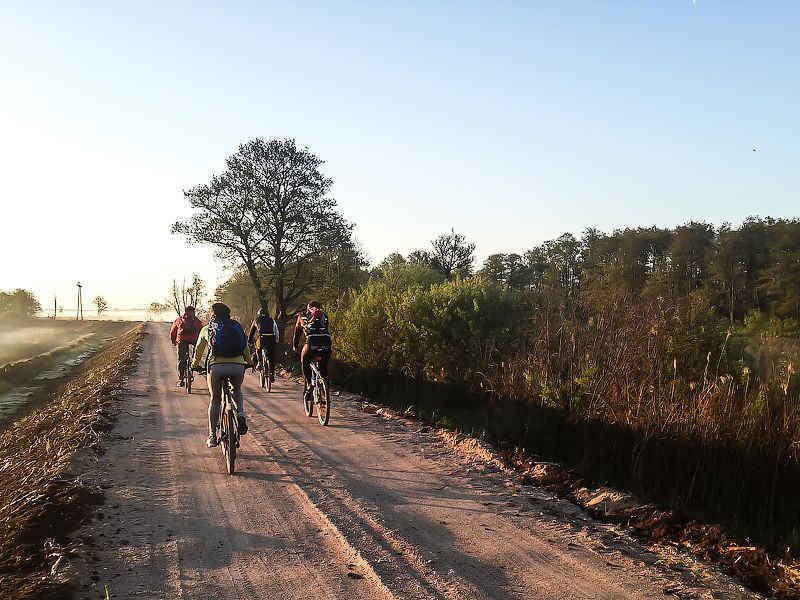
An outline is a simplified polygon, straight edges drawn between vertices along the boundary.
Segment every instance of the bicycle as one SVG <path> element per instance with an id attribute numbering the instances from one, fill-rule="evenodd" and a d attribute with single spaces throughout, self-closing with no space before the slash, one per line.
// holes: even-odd
<path id="1" fill-rule="evenodd" d="M 222 395 L 218 421 L 216 429 L 218 444 L 222 449 L 228 475 L 235 475 L 235 461 L 238 448 L 240 444 L 240 436 L 238 426 L 238 406 L 233 394 L 233 385 L 229 377 L 222 377 Z M 199 375 L 203 373 L 202 369 L 198 371 Z"/>
<path id="2" fill-rule="evenodd" d="M 193 359 L 195 347 L 193 344 L 189 344 L 187 348 L 187 352 L 184 365 L 184 372 L 186 379 L 186 388 L 187 394 L 192 394 L 192 384 L 194 377 L 193 371 L 191 367 Z"/>
<path id="3" fill-rule="evenodd" d="M 328 382 L 321 372 L 321 363 L 323 359 L 322 355 L 316 354 L 310 364 L 312 372 L 311 388 L 312 392 L 311 400 L 309 400 L 306 394 L 303 394 L 303 401 L 305 414 L 309 417 L 313 417 L 314 409 L 314 405 L 317 404 L 317 415 L 319 423 L 324 426 L 328 425 L 330 414 L 330 391 Z M 316 349 L 312 348 L 315 353 Z"/>
<path id="4" fill-rule="evenodd" d="M 258 350 L 261 359 L 259 363 L 260 379 L 260 384 L 263 389 L 267 389 L 267 393 L 271 392 L 272 386 L 272 379 L 271 372 L 272 374 L 271 362 L 268 357 L 267 349 L 263 348 Z"/>

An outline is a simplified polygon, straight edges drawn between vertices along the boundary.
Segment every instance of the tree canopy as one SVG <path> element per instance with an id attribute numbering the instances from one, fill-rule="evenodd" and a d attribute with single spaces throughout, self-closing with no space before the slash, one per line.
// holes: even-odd
<path id="1" fill-rule="evenodd" d="M 298 311 L 306 296 L 317 290 L 321 277 L 335 283 L 348 273 L 360 272 L 365 260 L 352 237 L 352 227 L 336 209 L 336 201 L 328 195 L 333 182 L 320 171 L 323 162 L 306 148 L 298 148 L 293 139 L 268 141 L 258 138 L 240 146 L 238 152 L 227 160 L 227 170 L 210 181 L 186 191 L 185 195 L 194 211 L 190 220 L 173 224 L 172 233 L 182 234 L 192 243 L 206 243 L 216 246 L 218 257 L 242 268 L 249 278 L 260 304 L 265 307 L 271 295 L 276 320 L 283 326 Z"/>

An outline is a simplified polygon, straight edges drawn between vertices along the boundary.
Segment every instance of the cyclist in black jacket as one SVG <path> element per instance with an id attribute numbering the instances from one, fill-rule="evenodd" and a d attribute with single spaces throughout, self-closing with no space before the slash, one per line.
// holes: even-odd
<path id="1" fill-rule="evenodd" d="M 321 374 L 328 381 L 328 364 L 331 354 L 331 337 L 329 331 L 329 320 L 327 314 L 323 311 L 320 302 L 312 301 L 307 306 L 307 312 L 298 316 L 295 326 L 292 347 L 296 353 L 301 335 L 305 333 L 305 342 L 301 354 L 301 361 L 304 378 L 304 393 L 307 398 L 312 394 L 311 385 L 312 374 L 310 365 L 314 356 L 322 356 L 320 368 Z"/>
<path id="2" fill-rule="evenodd" d="M 268 311 L 266 306 L 262 306 L 252 323 L 249 331 L 248 340 L 250 345 L 255 345 L 256 350 L 254 364 L 254 368 L 262 368 L 261 361 L 261 348 L 265 349 L 270 362 L 270 371 L 269 375 L 271 382 L 275 382 L 276 351 L 277 345 L 280 340 L 280 334 L 276 321 L 268 315 Z"/>

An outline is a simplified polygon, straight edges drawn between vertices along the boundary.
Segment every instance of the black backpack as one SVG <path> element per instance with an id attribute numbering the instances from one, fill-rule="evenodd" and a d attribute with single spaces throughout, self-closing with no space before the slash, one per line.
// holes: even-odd
<path id="1" fill-rule="evenodd" d="M 328 315 L 320 309 L 314 309 L 306 315 L 305 331 L 307 340 L 313 345 L 315 343 L 329 343 L 330 339 Z"/>
<path id="2" fill-rule="evenodd" d="M 258 317 L 256 322 L 257 324 L 258 336 L 267 336 L 274 337 L 274 320 L 270 317 L 266 315 L 261 315 L 263 316 Z"/>
<path id="3" fill-rule="evenodd" d="M 230 319 L 228 320 L 212 320 L 209 324 L 209 337 L 211 348 L 211 352 L 214 357 L 223 357 L 228 358 L 237 357 L 243 354 L 247 342 L 247 338 L 241 325 L 237 320 Z"/>

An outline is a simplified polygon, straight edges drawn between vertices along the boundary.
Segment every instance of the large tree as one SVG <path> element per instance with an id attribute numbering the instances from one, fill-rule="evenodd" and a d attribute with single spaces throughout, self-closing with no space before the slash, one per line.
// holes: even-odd
<path id="1" fill-rule="evenodd" d="M 219 257 L 240 267 L 247 273 L 262 305 L 272 296 L 275 317 L 282 329 L 298 311 L 304 297 L 315 289 L 316 258 L 334 248 L 342 254 L 355 249 L 351 225 L 335 210 L 336 202 L 327 195 L 333 182 L 319 171 L 323 162 L 306 148 L 298 148 L 293 139 L 265 141 L 259 138 L 239 146 L 239 151 L 227 160 L 227 171 L 184 193 L 195 211 L 188 222 L 173 224 L 173 232 L 185 235 L 190 242 L 211 244 L 217 247 Z"/>
<path id="2" fill-rule="evenodd" d="M 462 235 L 456 233 L 451 229 L 451 233 L 441 235 L 432 241 L 431 263 L 433 267 L 441 272 L 446 278 L 450 279 L 456 275 L 467 275 L 471 273 L 474 260 L 475 244 L 466 242 L 466 238 Z"/>

